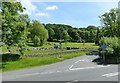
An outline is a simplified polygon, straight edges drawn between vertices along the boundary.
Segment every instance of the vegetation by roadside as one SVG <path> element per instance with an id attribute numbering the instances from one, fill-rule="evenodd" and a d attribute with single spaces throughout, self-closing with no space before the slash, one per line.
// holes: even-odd
<path id="1" fill-rule="evenodd" d="M 66 45 L 66 43 L 62 43 L 62 47 L 65 48 L 67 47 L 65 46 L 70 46 L 72 48 L 98 48 L 97 44 L 96 46 L 95 43 L 83 43 L 85 44 L 81 43 L 68 42 Z M 45 45 L 37 47 L 30 46 L 26 46 L 26 49 L 39 48 L 54 48 L 54 44 L 58 45 L 59 48 L 59 42 L 49 42 L 45 44 Z M 3 46 L 1 47 L 0 48 L 1 49 L 0 52 L 7 52 L 8 51 L 6 46 Z M 12 46 L 11 45 L 10 50 L 16 50 L 18 48 L 16 46 Z"/>
<path id="2" fill-rule="evenodd" d="M 106 62 L 107 63 L 120 63 L 120 44 L 119 43 L 120 39 L 116 37 L 103 37 L 102 39 L 101 37 L 100 43 L 99 54 L 100 58 Z M 106 47 L 105 48 L 104 50 L 102 47 L 102 46 L 104 43 Z M 105 52 L 103 55 L 103 50 Z"/>
<path id="3" fill-rule="evenodd" d="M 3 62 L 2 65 L 3 68 L 2 69 L 3 72 L 8 71 L 16 70 L 20 69 L 33 67 L 36 66 L 40 66 L 54 63 L 62 61 L 60 59 L 60 57 L 61 55 L 63 59 L 64 57 L 64 60 L 73 58 L 74 57 L 81 56 L 89 53 L 91 52 L 79 52 L 81 53 L 67 54 L 60 55 L 54 56 L 41 57 L 27 58 L 23 58 L 16 61 L 13 61 Z"/>

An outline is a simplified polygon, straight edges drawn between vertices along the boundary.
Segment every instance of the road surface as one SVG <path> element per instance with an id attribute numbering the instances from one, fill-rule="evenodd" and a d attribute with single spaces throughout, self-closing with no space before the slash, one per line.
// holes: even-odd
<path id="1" fill-rule="evenodd" d="M 7 72 L 4 72 L 2 75 L 2 80 L 5 81 L 118 81 L 118 73 L 119 75 L 118 69 L 118 65 L 111 65 L 113 64 L 107 65 L 99 65 L 94 62 L 91 61 L 98 57 L 97 55 L 85 55 L 83 56 L 82 56 L 71 59 L 56 63 L 44 66 L 41 66 L 19 70 Z"/>

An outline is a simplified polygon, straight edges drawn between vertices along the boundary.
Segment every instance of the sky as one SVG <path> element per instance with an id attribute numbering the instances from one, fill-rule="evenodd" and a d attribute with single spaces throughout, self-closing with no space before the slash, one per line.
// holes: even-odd
<path id="1" fill-rule="evenodd" d="M 118 1 L 114 2 L 110 2 L 106 1 L 107 2 L 82 2 L 84 1 L 79 2 L 75 1 L 77 2 L 68 2 L 70 1 L 64 2 L 56 2 L 58 1 L 54 2 L 50 2 L 46 1 L 47 2 L 41 1 L 43 2 L 37 1 L 25 0 L 21 2 L 22 4 L 26 9 L 24 12 L 24 13 L 29 15 L 30 18 L 34 20 L 38 20 L 41 23 L 46 23 L 44 24 L 50 23 L 55 24 L 53 23 L 58 24 L 63 24 L 70 25 L 74 27 L 79 28 L 87 27 L 88 25 L 92 25 L 99 26 L 100 24 L 100 20 L 98 16 L 100 16 L 106 12 L 107 12 L 112 8 L 114 8 L 118 7 Z"/>

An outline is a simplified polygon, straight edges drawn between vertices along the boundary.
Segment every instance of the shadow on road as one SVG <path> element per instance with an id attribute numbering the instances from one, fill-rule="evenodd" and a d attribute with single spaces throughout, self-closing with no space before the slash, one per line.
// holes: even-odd
<path id="1" fill-rule="evenodd" d="M 92 61 L 93 62 L 97 63 L 97 65 L 103 65 L 105 63 L 100 59 L 102 58 L 97 58 Z"/>
<path id="2" fill-rule="evenodd" d="M 87 54 L 87 56 L 98 56 L 98 58 L 93 59 L 92 62 L 96 63 L 98 65 L 105 65 L 110 64 L 105 62 L 104 62 L 102 58 L 99 57 L 99 53 L 96 51 L 94 52 L 89 53 L 91 54 Z"/>

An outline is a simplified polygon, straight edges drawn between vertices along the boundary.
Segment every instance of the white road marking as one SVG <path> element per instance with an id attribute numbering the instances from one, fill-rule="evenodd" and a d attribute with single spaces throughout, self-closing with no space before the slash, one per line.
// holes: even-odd
<path id="1" fill-rule="evenodd" d="M 20 75 L 21 76 L 26 76 L 37 75 L 41 73 L 30 73 L 32 74 L 28 74 Z"/>
<path id="2" fill-rule="evenodd" d="M 90 62 L 94 60 L 84 59 L 82 59 L 77 61 L 76 60 L 75 64 L 81 61 L 82 62 Z"/>
<path id="3" fill-rule="evenodd" d="M 99 65 L 101 66 L 96 66 L 88 67 L 76 68 L 71 68 L 75 65 L 73 65 L 68 69 L 71 70 L 77 70 L 86 69 L 99 68 L 105 67 L 109 67 L 110 65 L 105 66 Z"/>
<path id="4" fill-rule="evenodd" d="M 96 66 L 88 67 L 77 68 L 73 68 L 74 64 L 78 64 L 77 63 L 81 61 L 85 61 L 88 62 L 93 60 L 83 59 L 81 60 L 79 60 L 75 62 L 75 63 L 69 67 L 69 70 L 74 70 L 87 69 L 98 68 L 105 67 L 109 67 L 110 65 L 105 66 L 101 65 Z"/>
<path id="5" fill-rule="evenodd" d="M 43 72 L 39 74 L 51 74 L 56 72 L 54 71 L 50 71 L 48 72 Z"/>
<path id="6" fill-rule="evenodd" d="M 74 63 L 77 63 L 81 61 L 82 60 L 79 60 Z"/>
<path id="7" fill-rule="evenodd" d="M 103 74 L 102 76 L 106 77 L 110 77 L 119 75 L 120 73 L 119 72 L 115 72 L 113 73 Z"/>

